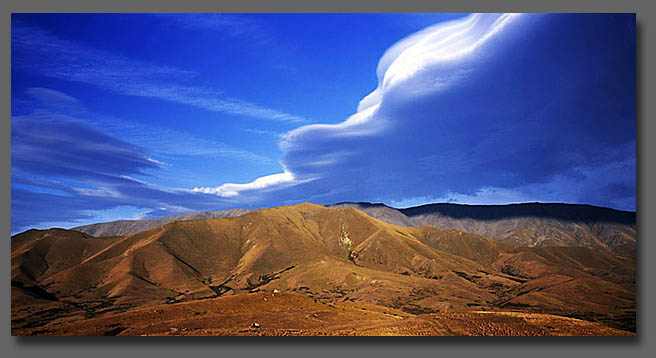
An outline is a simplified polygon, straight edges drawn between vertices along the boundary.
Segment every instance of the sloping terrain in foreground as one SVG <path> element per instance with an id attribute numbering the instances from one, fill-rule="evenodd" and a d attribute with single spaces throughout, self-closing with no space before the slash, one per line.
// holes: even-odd
<path id="1" fill-rule="evenodd" d="M 258 210 L 233 218 L 178 221 L 132 235 L 97 238 L 71 229 L 31 230 L 12 237 L 12 333 L 18 335 L 45 334 L 161 334 L 191 332 L 195 334 L 394 334 L 515 334 L 616 335 L 620 331 L 635 331 L 635 264 L 633 256 L 616 255 L 582 247 L 513 247 L 481 236 L 429 226 L 401 227 L 380 221 L 353 208 L 328 208 L 311 203 Z M 261 328 L 247 329 L 250 320 L 263 322 Z"/>

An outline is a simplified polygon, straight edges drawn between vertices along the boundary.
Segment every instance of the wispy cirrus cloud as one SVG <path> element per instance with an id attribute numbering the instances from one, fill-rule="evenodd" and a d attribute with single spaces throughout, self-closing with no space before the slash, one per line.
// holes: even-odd
<path id="1" fill-rule="evenodd" d="M 117 118 L 97 115 L 87 116 L 88 120 L 109 133 L 119 135 L 126 140 L 133 143 L 138 143 L 151 152 L 163 156 L 190 156 L 223 157 L 249 161 L 257 163 L 271 163 L 273 159 L 246 150 L 235 147 L 219 141 L 197 136 L 181 130 L 175 130 L 155 125 L 127 121 Z"/>
<path id="2" fill-rule="evenodd" d="M 247 34 L 249 35 L 262 33 L 262 27 L 260 23 L 252 19 L 239 14 L 215 13 L 156 13 L 152 15 L 158 18 L 169 22 L 190 30 L 199 30 L 204 31 L 208 30 L 219 31 L 224 34 L 236 36 Z"/>
<path id="3" fill-rule="evenodd" d="M 78 99 L 64 93 L 51 89 L 39 87 L 31 87 L 33 88 L 28 88 L 25 92 L 26 95 L 37 101 L 42 105 L 48 106 L 50 108 L 63 106 L 70 109 L 76 108 L 80 108 L 80 102 Z"/>
<path id="4" fill-rule="evenodd" d="M 142 122 L 129 121 L 114 117 L 88 111 L 78 99 L 60 91 L 47 88 L 27 88 L 24 97 L 14 97 L 22 102 L 21 108 L 28 113 L 13 116 L 12 121 L 16 123 L 15 129 L 18 136 L 24 123 L 32 121 L 39 124 L 39 128 L 53 129 L 54 127 L 74 123 L 82 124 L 95 130 L 112 136 L 119 137 L 130 143 L 139 143 L 140 147 L 152 154 L 162 156 L 199 156 L 231 158 L 261 163 L 270 163 L 272 159 L 214 140 L 200 137 L 181 130 L 176 130 Z"/>
<path id="5" fill-rule="evenodd" d="M 109 178 L 125 174 L 140 173 L 147 169 L 152 169 L 160 167 L 158 163 L 148 158 L 143 149 L 97 130 L 79 120 L 58 116 L 34 118 L 29 116 L 15 116 L 12 121 L 12 168 L 46 176 L 64 177 L 69 176 L 88 179 L 95 178 Z"/>
<path id="6" fill-rule="evenodd" d="M 14 20 L 12 24 L 12 68 L 47 77 L 88 84 L 123 95 L 152 98 L 195 107 L 209 111 L 260 119 L 298 123 L 307 122 L 306 118 L 226 95 L 221 90 L 193 85 L 191 81 L 198 78 L 198 73 L 170 66 L 164 66 L 126 58 L 101 50 L 84 46 L 68 40 L 60 38 L 44 30 L 24 24 L 20 21 Z"/>

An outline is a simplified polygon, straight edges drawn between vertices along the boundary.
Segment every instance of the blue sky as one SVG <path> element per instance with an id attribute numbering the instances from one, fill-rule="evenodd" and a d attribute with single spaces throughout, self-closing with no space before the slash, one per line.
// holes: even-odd
<path id="1" fill-rule="evenodd" d="M 161 217 L 193 211 L 268 207 L 303 202 L 374 201 L 400 207 L 440 201 L 490 204 L 531 201 L 585 203 L 635 211 L 636 192 L 635 91 L 635 19 L 634 15 L 372 14 L 12 14 L 12 232 L 56 226 L 67 227 L 107 220 Z"/>

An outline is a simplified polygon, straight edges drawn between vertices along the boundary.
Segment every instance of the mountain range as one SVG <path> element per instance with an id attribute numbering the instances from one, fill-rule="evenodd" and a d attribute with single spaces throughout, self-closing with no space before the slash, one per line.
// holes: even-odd
<path id="1" fill-rule="evenodd" d="M 12 335 L 153 334 L 157 335 L 322 334 L 537 335 L 622 335 L 635 333 L 635 214 L 596 207 L 559 204 L 526 204 L 486 207 L 439 204 L 399 210 L 379 204 L 343 203 L 329 207 L 306 203 L 299 205 L 247 211 L 204 213 L 226 217 L 181 220 L 166 218 L 148 230 L 127 234 L 113 234 L 110 230 L 134 230 L 135 222 L 117 222 L 74 229 L 29 230 L 11 237 Z M 104 236 L 91 236 L 89 229 Z"/>
<path id="2" fill-rule="evenodd" d="M 382 204 L 346 202 L 327 206 L 331 207 L 351 207 L 362 211 L 374 218 L 399 226 L 418 226 L 429 225 L 445 229 L 453 229 L 483 236 L 515 246 L 539 247 L 544 246 L 580 246 L 593 248 L 607 253 L 628 254 L 635 254 L 636 246 L 636 219 L 635 212 L 622 211 L 589 205 L 532 203 L 501 205 L 468 205 L 444 203 L 424 205 L 402 209 L 398 209 Z M 80 226 L 72 229 L 96 236 L 115 236 L 132 234 L 157 227 L 169 222 L 207 218 L 229 218 L 245 214 L 249 211 L 240 208 L 222 211 L 193 213 L 150 220 L 124 220 Z"/>

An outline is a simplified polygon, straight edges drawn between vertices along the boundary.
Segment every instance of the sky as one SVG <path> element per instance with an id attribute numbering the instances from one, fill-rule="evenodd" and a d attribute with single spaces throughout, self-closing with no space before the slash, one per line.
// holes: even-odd
<path id="1" fill-rule="evenodd" d="M 636 207 L 636 96 L 635 15 L 627 14 L 430 14 L 12 14 L 11 43 L 11 232 L 16 233 L 30 228 L 69 227 L 119 219 L 145 219 L 192 212 L 238 208 L 251 209 L 308 202 L 327 204 L 345 201 L 382 202 L 398 208 L 428 203 L 499 204 L 526 202 L 581 203 L 634 211 Z"/>

